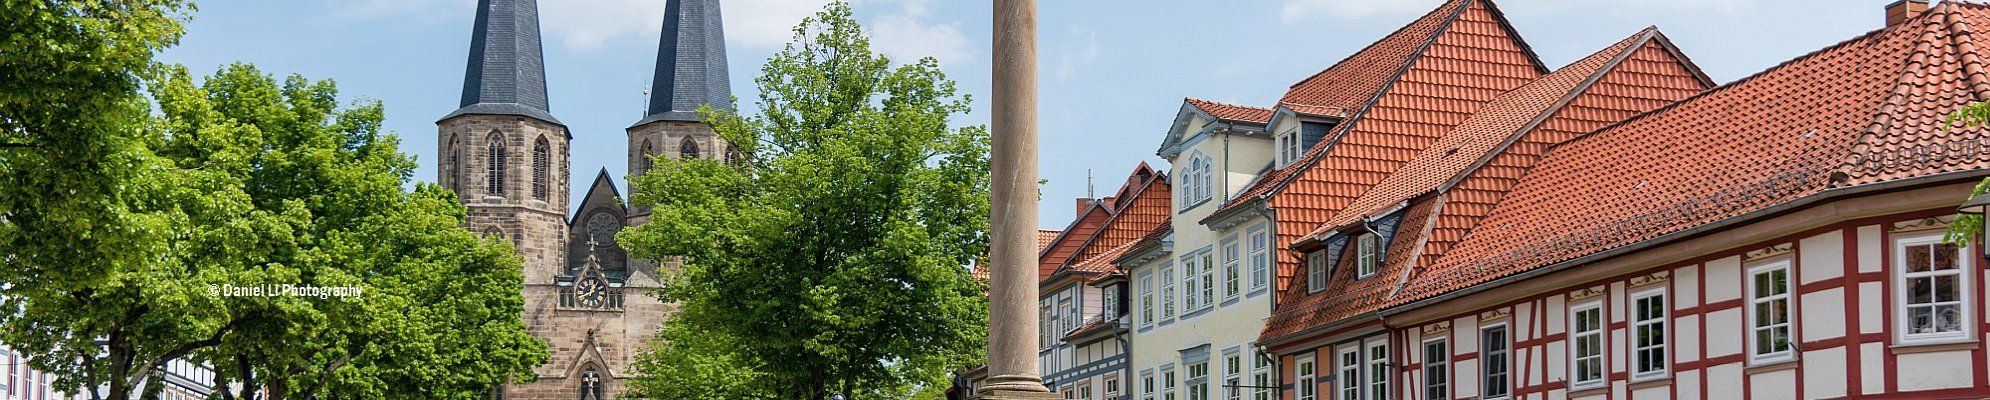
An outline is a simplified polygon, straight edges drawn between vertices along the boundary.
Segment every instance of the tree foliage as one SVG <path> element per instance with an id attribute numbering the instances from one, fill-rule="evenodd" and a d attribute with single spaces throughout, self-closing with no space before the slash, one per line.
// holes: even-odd
<path id="1" fill-rule="evenodd" d="M 1961 215 L 1951 224 L 1944 238 L 1945 242 L 1966 246 L 1970 245 L 1983 231 L 1984 215 L 1968 215 Z M 1990 103 L 1980 102 L 1974 102 L 1952 113 L 1946 117 L 1945 129 L 1952 129 L 1958 127 L 1967 127 L 1980 126 L 1990 123 Z M 1990 192 L 1990 179 L 1986 179 L 1971 190 L 1972 197 Z"/>
<path id="2" fill-rule="evenodd" d="M 463 228 L 464 210 L 447 190 L 426 184 L 404 189 L 416 164 L 380 126 L 384 109 L 375 101 L 340 108 L 334 84 L 294 76 L 280 82 L 249 66 L 235 64 L 198 83 L 182 68 L 157 65 L 151 54 L 177 40 L 188 7 L 173 1 L 5 2 L 0 45 L 0 140 L 0 339 L 27 356 L 29 366 L 57 375 L 57 389 L 114 399 L 156 396 L 158 366 L 175 358 L 213 365 L 221 398 L 482 398 L 495 385 L 545 360 L 544 345 L 528 335 L 518 317 L 522 310 L 520 261 L 505 242 L 481 240 Z M 358 288 L 358 298 L 279 296 L 230 297 L 227 286 L 280 288 L 274 285 Z"/>
<path id="3" fill-rule="evenodd" d="M 980 286 L 964 268 L 987 249 L 988 173 L 987 134 L 984 127 L 951 128 L 949 118 L 968 112 L 967 101 L 929 58 L 897 66 L 872 50 L 846 4 L 836 2 L 795 29 L 796 40 L 768 61 L 758 79 L 760 114 L 751 118 L 706 108 L 700 112 L 738 152 L 738 161 L 657 159 L 657 168 L 633 179 L 635 204 L 652 207 L 651 221 L 622 232 L 617 240 L 643 258 L 681 256 L 684 264 L 659 295 L 682 306 L 640 364 L 639 395 L 656 398 L 711 398 L 710 385 L 724 385 L 719 398 L 817 399 L 838 393 L 855 398 L 904 398 L 925 385 L 942 385 L 948 372 L 979 361 L 985 340 L 986 309 Z"/>

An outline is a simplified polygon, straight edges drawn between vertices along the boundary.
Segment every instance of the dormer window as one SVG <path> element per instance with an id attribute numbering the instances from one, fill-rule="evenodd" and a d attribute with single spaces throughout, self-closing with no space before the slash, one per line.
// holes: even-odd
<path id="1" fill-rule="evenodd" d="M 1323 290 L 1327 284 L 1328 275 L 1325 251 L 1315 251 L 1306 255 L 1306 259 L 1307 283 L 1308 293 L 1314 293 Z"/>
<path id="2" fill-rule="evenodd" d="M 1292 129 L 1275 136 L 1276 155 L 1275 159 L 1278 168 L 1283 168 L 1298 160 L 1301 154 L 1301 138 L 1299 129 Z"/>
<path id="3" fill-rule="evenodd" d="M 1357 262 L 1359 277 L 1365 278 L 1374 275 L 1379 269 L 1380 260 L 1379 247 L 1377 243 L 1377 236 L 1371 233 L 1364 233 L 1357 237 Z"/>

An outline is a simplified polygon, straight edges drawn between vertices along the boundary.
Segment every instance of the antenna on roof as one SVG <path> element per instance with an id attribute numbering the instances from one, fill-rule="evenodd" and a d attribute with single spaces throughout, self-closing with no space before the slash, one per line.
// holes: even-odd
<path id="1" fill-rule="evenodd" d="M 1093 170 L 1089 168 L 1087 170 L 1087 198 L 1096 199 L 1094 192 L 1093 175 Z"/>

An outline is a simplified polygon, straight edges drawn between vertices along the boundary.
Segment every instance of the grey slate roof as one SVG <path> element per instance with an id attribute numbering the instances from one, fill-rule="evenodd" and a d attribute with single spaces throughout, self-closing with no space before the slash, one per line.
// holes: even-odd
<path id="1" fill-rule="evenodd" d="M 668 0 L 655 69 L 655 77 L 645 118 L 634 125 L 638 126 L 661 120 L 680 121 L 699 121 L 695 111 L 700 105 L 708 104 L 717 109 L 731 110 L 730 92 L 719 0 Z"/>
<path id="2" fill-rule="evenodd" d="M 465 114 L 521 115 L 559 124 L 551 115 L 547 93 L 536 0 L 480 0 L 476 14 L 460 108 L 441 119 L 446 119 Z"/>

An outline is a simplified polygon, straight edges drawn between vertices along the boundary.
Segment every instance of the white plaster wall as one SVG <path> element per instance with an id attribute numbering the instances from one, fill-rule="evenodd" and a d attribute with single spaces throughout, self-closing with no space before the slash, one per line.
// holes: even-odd
<path id="1" fill-rule="evenodd" d="M 1828 398 L 1845 396 L 1847 389 L 1846 352 L 1844 347 L 1830 349 L 1807 351 L 1802 354 L 1804 381 L 1804 395 L 1808 398 Z"/>
<path id="2" fill-rule="evenodd" d="M 1835 230 L 1798 240 L 1800 279 L 1805 284 L 1840 278 L 1844 275 L 1843 237 L 1840 231 Z"/>
<path id="3" fill-rule="evenodd" d="M 1948 351 L 1897 355 L 1895 365 L 1898 369 L 1898 388 L 1903 391 L 1927 390 L 1966 387 L 1971 385 L 1973 368 L 1961 367 L 1970 365 L 1971 354 L 1967 350 Z"/>
<path id="4" fill-rule="evenodd" d="M 1795 370 L 1782 370 L 1752 374 L 1749 389 L 1752 400 L 1796 400 L 1795 382 L 1796 374 Z"/>

